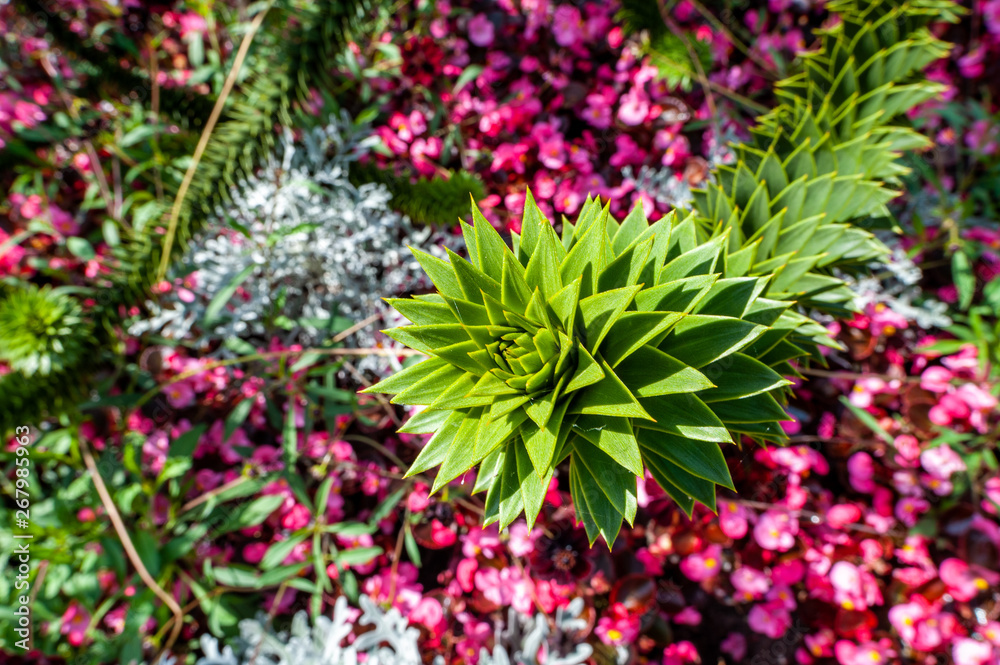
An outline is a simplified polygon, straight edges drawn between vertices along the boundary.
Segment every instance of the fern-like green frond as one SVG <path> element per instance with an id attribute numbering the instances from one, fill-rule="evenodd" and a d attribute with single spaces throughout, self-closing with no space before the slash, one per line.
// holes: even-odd
<path id="1" fill-rule="evenodd" d="M 409 177 L 397 175 L 389 168 L 382 168 L 370 162 L 366 164 L 356 162 L 351 165 L 350 180 L 357 186 L 367 183 L 378 183 L 384 185 L 392 196 L 390 207 L 408 216 L 414 223 L 442 226 L 453 226 L 463 215 L 467 214 L 469 197 L 477 201 L 485 198 L 485 191 L 479 178 L 474 174 L 462 171 L 454 172 L 447 177 L 422 178 L 413 183 Z"/>

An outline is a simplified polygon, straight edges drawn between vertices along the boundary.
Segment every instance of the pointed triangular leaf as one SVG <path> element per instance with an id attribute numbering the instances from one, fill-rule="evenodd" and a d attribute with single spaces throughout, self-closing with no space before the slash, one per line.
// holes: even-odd
<path id="1" fill-rule="evenodd" d="M 579 391 L 578 396 L 574 399 L 570 408 L 571 413 L 637 418 L 652 419 L 635 397 L 614 373 L 612 369 L 602 360 L 601 367 L 605 374 L 604 379 Z"/>
<path id="2" fill-rule="evenodd" d="M 638 286 L 632 286 L 601 293 L 580 300 L 579 306 L 581 326 L 586 332 L 587 348 L 596 350 L 608 332 L 642 288 Z"/>
<path id="3" fill-rule="evenodd" d="M 405 476 L 410 477 L 424 472 L 441 464 L 444 460 L 449 448 L 466 416 L 463 412 L 451 412 L 449 417 L 439 431 L 431 438 L 420 452 Z"/>
<path id="4" fill-rule="evenodd" d="M 373 393 L 398 394 L 410 386 L 446 366 L 445 361 L 432 357 L 404 369 L 372 386 L 360 392 L 368 394 Z"/>
<path id="5" fill-rule="evenodd" d="M 621 418 L 583 415 L 579 417 L 574 424 L 574 430 L 581 436 L 607 454 L 619 464 L 627 469 L 637 476 L 641 476 L 643 472 L 641 456 L 632 426 L 629 420 L 625 418 Z"/>
<path id="6" fill-rule="evenodd" d="M 651 430 L 642 430 L 639 435 L 644 447 L 669 460 L 694 475 L 722 486 L 735 490 L 724 456 L 719 445 L 712 442 L 697 441 Z"/>
<path id="7" fill-rule="evenodd" d="M 713 383 L 706 375 L 658 349 L 644 345 L 619 364 L 614 370 L 623 383 L 639 398 L 670 394 L 695 392 L 713 387 Z"/>
<path id="8" fill-rule="evenodd" d="M 701 367 L 742 349 L 763 333 L 767 328 L 735 318 L 696 315 L 689 315 L 675 325 L 671 333 L 660 346 L 661 350 L 697 368 Z"/>

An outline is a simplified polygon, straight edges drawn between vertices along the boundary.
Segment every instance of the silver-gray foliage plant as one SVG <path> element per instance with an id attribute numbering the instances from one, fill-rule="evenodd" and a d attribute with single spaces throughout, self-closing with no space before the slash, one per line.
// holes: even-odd
<path id="1" fill-rule="evenodd" d="M 383 613 L 369 597 L 363 595 L 358 599 L 363 611 L 358 623 L 372 626 L 372 630 L 357 636 L 351 644 L 344 643 L 354 628 L 346 598 L 342 596 L 335 602 L 333 619 L 320 615 L 312 625 L 305 611 L 300 611 L 295 615 L 289 632 L 273 632 L 266 615 L 261 614 L 255 619 L 246 619 L 239 622 L 240 637 L 234 640 L 234 646 L 227 645 L 220 649 L 218 641 L 209 635 L 201 636 L 201 646 L 205 654 L 195 665 L 356 665 L 362 661 L 369 665 L 421 665 L 422 661 L 417 639 L 420 632 L 411 626 L 395 607 Z"/>
<path id="2" fill-rule="evenodd" d="M 547 618 L 541 612 L 533 617 L 518 612 L 513 608 L 509 608 L 507 626 L 497 626 L 493 653 L 482 647 L 479 661 L 480 665 L 538 665 L 543 662 L 547 665 L 578 665 L 586 661 L 594 651 L 589 644 L 573 638 L 587 628 L 587 622 L 579 617 L 585 604 L 582 598 L 576 598 L 565 607 L 556 608 L 555 631 L 551 630 Z M 564 654 L 562 649 L 571 647 L 571 652 Z"/>
<path id="3" fill-rule="evenodd" d="M 872 274 L 856 278 L 844 275 L 844 279 L 855 293 L 855 305 L 862 310 L 871 305 L 882 304 L 906 319 L 915 322 L 920 329 L 943 328 L 951 325 L 952 321 L 947 315 L 947 304 L 926 296 L 919 285 L 922 275 L 921 269 L 907 255 L 906 251 L 900 247 L 895 247 L 890 255 L 885 258 L 883 263 L 874 263 L 871 267 Z"/>
<path id="4" fill-rule="evenodd" d="M 311 625 L 304 610 L 297 613 L 288 632 L 274 632 L 265 614 L 239 622 L 240 636 L 230 645 L 221 646 L 216 638 L 205 634 L 200 639 L 203 656 L 196 661 L 196 665 L 358 665 L 359 661 L 371 665 L 422 665 L 422 656 L 418 643 L 419 630 L 411 627 L 396 607 L 384 612 L 366 595 L 361 595 L 358 600 L 362 610 L 358 623 L 372 628 L 356 637 L 350 644 L 344 643 L 355 628 L 346 597 L 337 598 L 332 618 L 321 616 Z M 566 607 L 557 609 L 553 630 L 544 614 L 540 613 L 533 617 L 509 609 L 507 625 L 497 627 L 492 653 L 483 647 L 480 658 L 481 665 L 538 665 L 543 661 L 548 665 L 579 665 L 592 655 L 592 646 L 574 638 L 588 626 L 580 616 L 584 606 L 583 599 L 577 598 Z M 444 659 L 438 656 L 434 665 L 442 664 Z"/>
<path id="5" fill-rule="evenodd" d="M 150 332 L 203 344 L 234 338 L 260 341 L 278 333 L 285 343 L 315 345 L 330 337 L 326 323 L 337 315 L 357 321 L 389 310 L 380 299 L 429 286 L 425 275 L 407 248 L 408 244 L 444 258 L 443 244 L 456 248 L 456 238 L 415 225 L 389 207 L 390 193 L 380 184 L 353 185 L 348 178 L 349 165 L 368 153 L 379 139 L 344 113 L 323 126 L 303 131 L 297 139 L 287 128 L 281 144 L 263 168 L 232 191 L 232 203 L 219 210 L 204 232 L 195 238 L 177 275 L 192 274 L 195 284 L 185 292 L 176 288 L 148 306 L 154 315 L 131 324 L 131 334 Z M 347 342 L 357 346 L 373 346 L 377 340 L 373 332 L 386 322 L 359 331 Z M 242 292 L 230 298 L 226 308 L 212 310 L 212 298 L 238 282 Z"/>

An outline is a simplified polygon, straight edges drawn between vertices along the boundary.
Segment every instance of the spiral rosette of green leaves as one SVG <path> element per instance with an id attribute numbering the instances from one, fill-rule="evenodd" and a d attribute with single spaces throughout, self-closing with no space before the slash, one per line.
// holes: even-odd
<path id="1" fill-rule="evenodd" d="M 47 376 L 60 372 L 66 367 L 73 366 L 80 361 L 92 339 L 90 324 L 85 321 L 80 305 L 75 299 L 58 289 L 25 285 L 12 288 L 7 298 L 0 301 L 0 359 L 25 376 Z"/>
<path id="2" fill-rule="evenodd" d="M 433 434 L 409 471 L 410 476 L 438 466 L 434 492 L 479 464 L 475 491 L 486 489 L 486 522 L 507 526 L 523 512 L 532 526 L 558 464 L 569 458 L 569 488 L 591 542 L 601 535 L 612 544 L 623 519 L 631 523 L 636 513 L 636 479 L 646 468 L 688 514 L 697 500 L 714 509 L 716 485 L 733 486 L 720 445 L 733 442 L 731 431 L 779 442 L 783 435 L 777 422 L 786 416 L 775 396 L 788 382 L 770 366 L 781 367 L 788 355 L 781 345 L 788 330 L 771 328 L 788 305 L 760 298 L 768 277 L 723 278 L 726 236 L 699 245 L 694 215 L 679 222 L 673 214 L 650 225 L 638 206 L 621 224 L 589 198 L 576 224 L 564 220 L 560 238 L 528 194 L 520 236 L 514 234 L 512 250 L 473 205 L 473 225 L 462 224 L 470 261 L 449 252 L 450 262 L 413 251 L 437 288 L 437 293 L 388 301 L 414 324 L 385 331 L 390 337 L 431 356 L 365 391 L 394 394 L 393 403 L 424 406 L 400 431 Z"/>

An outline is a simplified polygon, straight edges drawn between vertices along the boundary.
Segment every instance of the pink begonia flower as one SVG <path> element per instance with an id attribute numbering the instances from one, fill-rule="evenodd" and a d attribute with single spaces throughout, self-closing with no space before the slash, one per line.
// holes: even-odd
<path id="1" fill-rule="evenodd" d="M 363 591 L 377 603 L 388 605 L 390 588 L 395 588 L 396 594 L 393 606 L 403 608 L 408 610 L 416 606 L 422 596 L 423 586 L 417 582 L 418 570 L 412 563 L 403 562 L 398 565 L 393 579 L 393 569 L 388 566 L 384 567 L 376 574 L 365 579 L 362 585 Z"/>
<path id="2" fill-rule="evenodd" d="M 909 463 L 911 464 L 918 460 L 920 455 L 920 444 L 915 436 L 908 434 L 902 434 L 894 438 L 893 444 L 900 456 Z"/>
<path id="3" fill-rule="evenodd" d="M 916 651 L 931 651 L 952 640 L 962 629 L 955 615 L 948 613 L 936 613 L 919 621 L 911 645 Z"/>
<path id="4" fill-rule="evenodd" d="M 416 160 L 433 160 L 440 157 L 443 146 L 442 140 L 438 137 L 431 137 L 423 138 L 416 138 L 411 147 L 411 156 Z"/>
<path id="5" fill-rule="evenodd" d="M 758 521 L 754 528 L 754 537 L 757 543 L 762 547 L 769 550 L 784 551 L 791 549 L 795 542 L 794 536 L 798 533 L 798 522 L 787 513 L 778 511 L 767 511 L 759 517 Z"/>
<path id="6" fill-rule="evenodd" d="M 873 306 L 869 307 L 868 312 L 870 323 L 869 329 L 872 335 L 877 337 L 884 335 L 890 336 L 900 329 L 904 329 L 908 327 L 908 323 L 905 317 L 897 313 L 893 310 L 883 303 L 878 303 Z"/>
<path id="7" fill-rule="evenodd" d="M 289 588 L 284 590 L 283 595 L 276 592 L 265 594 L 264 607 L 265 611 L 269 612 L 273 615 L 278 615 L 287 613 L 296 601 L 298 592 L 294 589 Z"/>
<path id="8" fill-rule="evenodd" d="M 687 606 L 671 618 L 673 623 L 679 625 L 689 625 L 696 626 L 701 624 L 702 620 L 702 615 L 694 606 Z"/>
<path id="9" fill-rule="evenodd" d="M 615 137 L 615 145 L 616 151 L 609 159 L 609 163 L 616 168 L 620 168 L 626 165 L 640 166 L 645 159 L 645 153 L 638 145 L 630 135 L 626 134 L 621 134 Z"/>
<path id="10" fill-rule="evenodd" d="M 719 526 L 724 535 L 735 540 L 743 537 L 746 535 L 748 528 L 747 516 L 748 512 L 746 508 L 734 502 L 719 501 Z"/>
<path id="11" fill-rule="evenodd" d="M 554 203 L 555 209 L 568 215 L 574 214 L 583 202 L 583 198 L 577 190 L 572 185 L 572 180 L 566 178 L 558 186 Z"/>
<path id="12" fill-rule="evenodd" d="M 523 213 L 526 199 L 526 195 L 524 191 L 515 191 L 508 194 L 504 197 L 504 204 L 508 211 L 514 214 L 519 214 Z"/>
<path id="13" fill-rule="evenodd" d="M 994 658 L 995 654 L 993 647 L 989 643 L 974 639 L 965 637 L 956 639 L 952 648 L 952 653 L 955 665 L 993 665 L 997 662 Z"/>
<path id="14" fill-rule="evenodd" d="M 474 588 L 475 575 L 478 569 L 478 561 L 473 558 L 461 560 L 456 567 L 456 577 L 462 590 L 466 593 L 471 593 Z"/>
<path id="15" fill-rule="evenodd" d="M 924 451 L 920 457 L 921 465 L 931 475 L 942 480 L 949 480 L 954 473 L 961 472 L 966 470 L 965 462 L 946 443 Z"/>
<path id="16" fill-rule="evenodd" d="M 522 143 L 515 144 L 507 143 L 502 143 L 493 152 L 493 160 L 491 166 L 491 171 L 510 169 L 517 173 L 525 173 L 525 164 L 527 160 L 528 146 Z"/>
<path id="17" fill-rule="evenodd" d="M 551 27 L 554 39 L 559 46 L 570 47 L 582 40 L 583 34 L 583 23 L 579 9 L 568 3 L 557 7 L 552 17 Z"/>
<path id="18" fill-rule="evenodd" d="M 881 543 L 877 540 L 870 538 L 864 540 L 858 545 L 864 562 L 870 565 L 880 560 L 884 557 L 885 551 Z"/>
<path id="19" fill-rule="evenodd" d="M 603 95 L 595 94 L 591 94 L 586 97 L 587 105 L 580 115 L 588 124 L 597 129 L 608 129 L 612 123 L 612 110 L 611 106 Z"/>
<path id="20" fill-rule="evenodd" d="M 982 503 L 983 509 L 992 514 L 996 515 L 1000 509 L 1000 476 L 994 476 L 985 480 L 984 489 L 985 500 Z"/>
<path id="21" fill-rule="evenodd" d="M 395 131 L 399 139 L 407 143 L 411 142 L 414 138 L 414 134 L 410 124 L 409 118 L 401 113 L 392 113 L 387 124 Z"/>
<path id="22" fill-rule="evenodd" d="M 897 502 L 895 510 L 895 515 L 898 520 L 908 527 L 913 527 L 917 522 L 922 514 L 926 512 L 930 509 L 930 504 L 926 500 L 916 497 L 904 497 Z"/>
<path id="23" fill-rule="evenodd" d="M 967 147 L 986 156 L 994 156 L 1000 149 L 1000 125 L 988 120 L 976 120 L 972 125 L 966 134 L 964 141 Z"/>
<path id="24" fill-rule="evenodd" d="M 379 136 L 388 149 L 395 155 L 402 155 L 406 153 L 408 149 L 407 143 L 398 136 L 390 127 L 384 126 L 380 126 L 375 129 L 375 134 Z M 408 128 L 405 133 L 409 134 Z"/>
<path id="25" fill-rule="evenodd" d="M 543 533 L 539 530 L 529 530 L 524 521 L 519 521 L 508 528 L 508 548 L 513 555 L 520 557 L 526 556 L 534 550 L 534 543 Z"/>
<path id="26" fill-rule="evenodd" d="M 441 548 L 451 546 L 456 541 L 457 537 L 455 531 L 446 526 L 439 520 L 435 518 L 431 523 L 431 541 L 436 547 Z"/>
<path id="27" fill-rule="evenodd" d="M 646 574 L 653 576 L 658 576 L 663 575 L 664 571 L 661 560 L 652 553 L 649 548 L 640 548 L 636 553 L 636 558 L 644 567 Z"/>
<path id="28" fill-rule="evenodd" d="M 296 504 L 281 518 L 280 522 L 282 527 L 293 531 L 298 529 L 303 528 L 309 524 L 311 520 L 311 514 L 309 510 L 306 506 L 300 504 Z"/>
<path id="29" fill-rule="evenodd" d="M 1000 0 L 990 0 L 982 6 L 983 17 L 988 30 L 995 36 L 1000 37 Z"/>
<path id="30" fill-rule="evenodd" d="M 730 633 L 720 644 L 720 650 L 725 653 L 731 656 L 735 662 L 741 662 L 747 654 L 747 641 L 745 636 L 741 633 Z"/>
<path id="31" fill-rule="evenodd" d="M 947 558 L 940 564 L 939 573 L 941 581 L 947 586 L 949 594 L 957 601 L 964 602 L 971 600 L 994 584 L 1000 583 L 1000 574 L 977 567 L 973 568 L 963 560 L 955 558 Z"/>
<path id="32" fill-rule="evenodd" d="M 424 114 L 418 110 L 412 110 L 408 116 L 410 130 L 415 137 L 423 134 L 427 129 L 427 123 Z"/>
<path id="33" fill-rule="evenodd" d="M 814 634 L 807 634 L 803 640 L 810 655 L 816 658 L 827 658 L 833 655 L 833 647 L 836 637 L 835 633 L 830 628 L 823 628 Z"/>
<path id="34" fill-rule="evenodd" d="M 69 644 L 75 647 L 81 646 L 84 642 L 86 638 L 86 633 L 91 619 L 90 615 L 84 607 L 73 599 L 61 618 L 60 633 L 67 636 L 67 640 Z"/>
<path id="35" fill-rule="evenodd" d="M 78 234 L 80 227 L 71 214 L 65 211 L 52 203 L 49 207 L 50 220 L 54 229 L 62 236 L 73 236 Z"/>
<path id="36" fill-rule="evenodd" d="M 20 245 L 14 244 L 8 244 L 7 241 L 11 236 L 2 229 L 0 229 L 0 276 L 2 276 L 15 273 L 15 268 L 19 271 L 23 269 L 21 265 L 24 256 L 26 252 Z"/>
<path id="37" fill-rule="evenodd" d="M 154 474 L 158 474 L 164 467 L 169 448 L 169 438 L 165 432 L 159 430 L 152 433 L 143 444 L 142 450 L 144 462 Z"/>
<path id="38" fill-rule="evenodd" d="M 662 665 L 687 665 L 701 662 L 700 656 L 694 644 L 685 640 L 683 640 L 667 646 L 664 650 Z"/>
<path id="39" fill-rule="evenodd" d="M 951 386 L 951 381 L 954 377 L 951 371 L 944 367 L 938 366 L 933 366 L 928 368 L 921 374 L 920 381 L 921 388 L 930 392 L 941 393 L 947 392 Z"/>
<path id="40" fill-rule="evenodd" d="M 850 484 L 855 491 L 862 493 L 869 494 L 875 491 L 874 473 L 875 473 L 873 460 L 870 455 L 866 452 L 861 451 L 856 453 L 849 458 L 847 464 Z"/>
<path id="41" fill-rule="evenodd" d="M 835 529 L 840 529 L 850 524 L 858 522 L 862 516 L 862 512 L 860 508 L 853 504 L 838 504 L 831 507 L 826 512 L 826 519 L 828 524 Z"/>
<path id="42" fill-rule="evenodd" d="M 869 408 L 873 403 L 875 396 L 885 391 L 887 387 L 887 383 L 882 379 L 877 377 L 866 377 L 857 380 L 849 397 L 849 401 L 854 405 L 860 408 Z"/>
<path id="43" fill-rule="evenodd" d="M 700 552 L 693 553 L 682 560 L 679 566 L 681 571 L 692 581 L 699 582 L 715 577 L 721 570 L 721 560 L 722 548 L 718 545 L 713 545 Z"/>
<path id="44" fill-rule="evenodd" d="M 801 559 L 793 559 L 772 566 L 771 571 L 771 577 L 772 581 L 775 585 L 790 586 L 799 582 L 805 577 L 806 571 L 805 565 Z"/>
<path id="45" fill-rule="evenodd" d="M 635 88 L 631 88 L 626 94 L 622 96 L 617 116 L 620 121 L 626 125 L 631 126 L 637 126 L 642 124 L 646 121 L 650 111 L 650 105 L 648 96 L 642 90 Z"/>
<path id="46" fill-rule="evenodd" d="M 185 380 L 170 384 L 165 391 L 168 403 L 174 408 L 179 409 L 187 407 L 194 403 L 195 399 L 195 393 L 190 382 Z"/>
<path id="47" fill-rule="evenodd" d="M 978 371 L 979 365 L 978 354 L 978 350 L 975 345 L 969 343 L 962 346 L 958 353 L 947 356 L 941 358 L 941 362 L 949 369 L 956 373 L 968 372 L 973 374 Z"/>
<path id="48" fill-rule="evenodd" d="M 500 546 L 500 541 L 496 525 L 492 525 L 484 529 L 475 527 L 471 528 L 463 539 L 462 553 L 465 557 L 472 558 L 481 554 L 487 558 L 493 558 L 495 552 Z"/>
<path id="49" fill-rule="evenodd" d="M 829 576 L 830 582 L 834 589 L 834 602 L 838 604 L 845 609 L 859 611 L 864 610 L 873 605 L 881 605 L 883 600 L 877 581 L 871 573 L 856 566 L 846 561 L 838 561 L 832 567 Z"/>
<path id="50" fill-rule="evenodd" d="M 984 625 L 980 626 L 979 633 L 988 641 L 996 647 L 1000 647 L 1000 622 L 994 621 L 989 621 Z"/>
<path id="51" fill-rule="evenodd" d="M 765 595 L 765 600 L 781 605 L 790 611 L 794 610 L 797 606 L 794 593 L 788 586 L 775 586 Z"/>
<path id="52" fill-rule="evenodd" d="M 121 605 L 107 612 L 104 618 L 103 623 L 115 634 L 120 636 L 123 632 L 126 624 L 127 614 L 129 609 L 127 605 Z"/>
<path id="53" fill-rule="evenodd" d="M 895 651 L 891 649 L 891 640 L 884 638 L 878 642 L 865 642 L 858 644 L 845 640 L 839 640 L 834 647 L 834 652 L 840 665 L 880 665 L 895 657 Z"/>
<path id="54" fill-rule="evenodd" d="M 774 639 L 781 637 L 791 625 L 792 621 L 791 615 L 782 603 L 772 601 L 754 605 L 747 617 L 747 625 L 756 632 Z"/>
<path id="55" fill-rule="evenodd" d="M 565 165 L 565 153 L 561 135 L 556 135 L 545 141 L 539 147 L 538 156 L 540 161 L 545 167 L 556 171 Z"/>
<path id="56" fill-rule="evenodd" d="M 818 474 L 824 475 L 829 472 L 829 465 L 825 457 L 817 451 L 807 446 L 793 446 L 785 448 L 776 448 L 771 451 L 771 459 L 776 463 L 786 468 L 793 473 L 800 475 L 814 469 Z"/>
<path id="57" fill-rule="evenodd" d="M 418 623 L 427 627 L 431 632 L 433 637 L 439 637 L 444 633 L 447 626 L 441 604 L 436 598 L 430 597 L 423 597 L 410 612 L 407 619 L 412 623 Z"/>
<path id="58" fill-rule="evenodd" d="M 957 421 L 961 421 L 969 417 L 971 411 L 968 405 L 955 393 L 947 393 L 940 397 L 938 403 L 931 408 L 928 415 L 929 419 L 935 424 L 942 426 L 948 426 Z"/>
<path id="59" fill-rule="evenodd" d="M 406 504 L 408 510 L 412 513 L 419 513 L 426 509 L 430 504 L 430 500 L 427 485 L 423 483 L 416 483 L 412 492 L 408 495 Z"/>
<path id="60" fill-rule="evenodd" d="M 977 385 L 970 383 L 966 383 L 959 387 L 955 393 L 970 409 L 969 421 L 978 432 L 985 433 L 988 429 L 986 418 L 997 406 L 998 400 L 991 394 Z"/>
<path id="61" fill-rule="evenodd" d="M 611 645 L 628 644 L 635 640 L 638 636 L 640 627 L 640 618 L 630 613 L 623 603 L 615 603 L 608 609 L 607 613 L 599 619 L 594 631 L 600 640 L 605 644 Z"/>
<path id="62" fill-rule="evenodd" d="M 248 563 L 253 564 L 259 563 L 262 559 L 269 547 L 269 543 L 259 542 L 255 542 L 249 544 L 244 547 L 242 552 L 244 560 Z"/>
<path id="63" fill-rule="evenodd" d="M 469 41 L 475 45 L 481 47 L 488 47 L 493 43 L 495 34 L 494 25 L 484 14 L 477 14 L 468 21 L 468 33 Z"/>
<path id="64" fill-rule="evenodd" d="M 958 60 L 958 64 L 959 70 L 964 78 L 971 79 L 981 77 L 985 71 L 984 57 L 985 53 L 983 46 L 979 45 Z"/>
<path id="65" fill-rule="evenodd" d="M 912 643 L 916 636 L 916 627 L 919 622 L 929 616 L 931 608 L 921 596 L 915 594 L 913 602 L 896 605 L 889 610 L 888 616 L 890 623 L 899 635 L 902 640 L 908 643 Z"/>
<path id="66" fill-rule="evenodd" d="M 737 593 L 736 597 L 747 602 L 761 597 L 770 590 L 771 583 L 767 575 L 760 571 L 745 565 L 736 569 L 730 576 L 730 580 Z"/>

